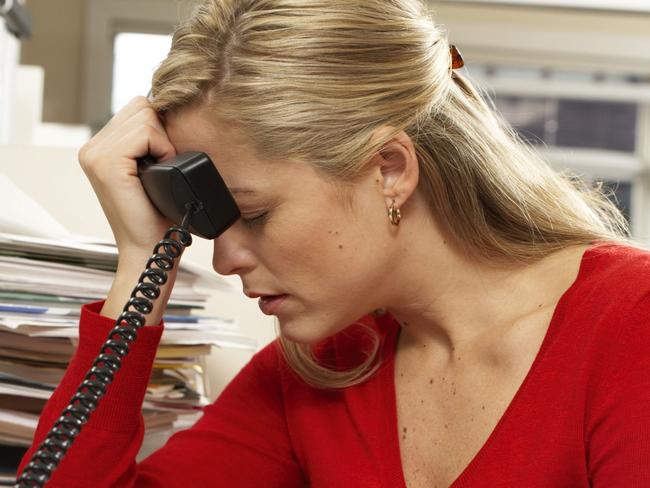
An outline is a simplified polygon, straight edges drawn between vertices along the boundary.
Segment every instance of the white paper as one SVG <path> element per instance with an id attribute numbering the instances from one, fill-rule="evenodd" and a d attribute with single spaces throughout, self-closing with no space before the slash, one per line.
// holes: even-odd
<path id="1" fill-rule="evenodd" d="M 0 409 L 0 423 L 3 422 L 25 428 L 35 429 L 37 425 L 38 421 L 38 415 L 18 411 L 10 410 Z"/>
<path id="2" fill-rule="evenodd" d="M 4 209 L 0 216 L 0 232 L 48 238 L 64 238 L 70 236 L 69 232 L 44 209 L 19 188 L 14 182 L 5 175 L 0 174 L 0 206 Z"/>

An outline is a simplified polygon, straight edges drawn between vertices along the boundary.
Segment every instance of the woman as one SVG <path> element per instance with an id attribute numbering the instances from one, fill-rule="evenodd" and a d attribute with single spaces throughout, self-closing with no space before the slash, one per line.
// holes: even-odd
<path id="1" fill-rule="evenodd" d="M 259 298 L 263 312 L 278 316 L 281 337 L 253 357 L 194 427 L 171 438 L 167 445 L 137 466 L 134 461 L 143 433 L 139 410 L 162 328 L 161 319 L 172 283 L 168 285 L 105 399 L 51 479 L 51 486 L 406 487 L 510 487 L 647 486 L 650 481 L 650 383 L 649 374 L 650 254 L 628 241 L 623 217 L 603 195 L 551 170 L 498 117 L 454 68 L 461 64 L 456 51 L 415 0 L 209 0 L 175 33 L 172 49 L 154 76 L 151 100 L 136 98 L 80 151 L 80 160 L 111 224 L 120 253 L 118 271 L 107 300 L 82 307 L 79 350 L 41 418 L 36 446 L 71 396 L 130 293 L 152 248 L 169 225 L 149 203 L 135 174 L 135 158 L 150 153 L 162 160 L 188 150 L 207 152 L 235 196 L 244 218 L 214 241 L 213 267 L 219 274 L 239 274 L 248 297 Z"/>

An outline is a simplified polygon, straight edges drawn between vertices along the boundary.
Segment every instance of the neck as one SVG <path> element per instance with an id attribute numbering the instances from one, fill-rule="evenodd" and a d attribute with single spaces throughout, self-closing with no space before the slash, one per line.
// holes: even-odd
<path id="1" fill-rule="evenodd" d="M 489 343 L 493 344 L 509 330 L 538 318 L 551 315 L 560 298 L 577 278 L 583 253 L 589 246 L 574 246 L 552 254 L 534 264 L 526 265 L 519 264 L 495 266 L 475 262 L 438 236 L 431 236 L 401 248 L 410 250 L 399 265 L 401 275 L 392 282 L 395 292 L 386 309 L 402 324 L 400 342 L 418 349 L 434 352 L 440 357 L 440 351 L 446 352 L 446 358 L 452 357 L 454 351 Z"/>

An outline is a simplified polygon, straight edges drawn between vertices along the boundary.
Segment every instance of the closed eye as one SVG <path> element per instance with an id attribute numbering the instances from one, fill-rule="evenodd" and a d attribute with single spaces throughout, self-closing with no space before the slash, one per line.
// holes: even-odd
<path id="1" fill-rule="evenodd" d="M 260 225 L 265 223 L 267 221 L 268 217 L 268 212 L 264 212 L 256 216 L 248 218 L 242 217 L 242 222 L 248 227 L 252 227 L 256 225 Z"/>

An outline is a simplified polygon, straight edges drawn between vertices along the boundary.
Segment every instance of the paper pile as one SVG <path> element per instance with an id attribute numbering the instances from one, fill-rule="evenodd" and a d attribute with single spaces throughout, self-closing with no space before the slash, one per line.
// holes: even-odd
<path id="1" fill-rule="evenodd" d="M 30 233 L 28 216 L 19 219 L 0 217 L 0 452 L 4 458 L 15 456 L 31 444 L 39 414 L 50 395 L 62 378 L 78 340 L 78 321 L 82 304 L 105 298 L 110 288 L 117 263 L 117 250 L 113 245 L 69 235 L 40 208 L 30 201 L 27 205 L 42 227 Z M 235 320 L 197 314 L 204 309 L 210 290 L 231 288 L 228 284 L 215 274 L 208 273 L 185 261 L 181 261 L 181 266 L 164 318 L 165 328 L 155 362 L 143 409 L 146 430 L 145 441 L 148 435 L 172 430 L 180 415 L 197 413 L 207 402 L 201 357 L 210 353 L 212 345 L 256 350 L 256 341 L 240 335 Z M 11 202 L 0 202 L 6 208 L 24 207 L 26 196 L 11 188 L 8 180 L 0 178 L 0 188 L 13 197 Z M 41 229 L 55 230 L 48 235 Z"/>

